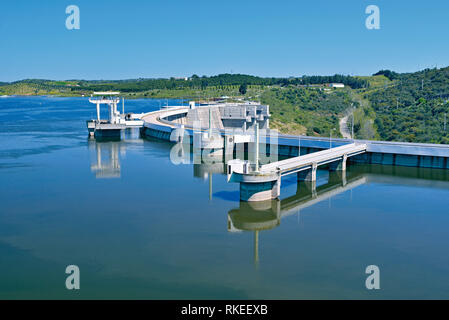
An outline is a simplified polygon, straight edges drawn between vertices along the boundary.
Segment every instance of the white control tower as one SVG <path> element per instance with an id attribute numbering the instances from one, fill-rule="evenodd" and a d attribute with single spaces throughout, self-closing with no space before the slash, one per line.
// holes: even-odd
<path id="1" fill-rule="evenodd" d="M 89 101 L 91 103 L 96 104 L 97 120 L 99 122 L 101 122 L 100 115 L 100 104 L 107 104 L 109 107 L 109 117 L 108 122 L 112 124 L 120 124 L 120 113 L 117 109 L 117 105 L 120 101 L 120 97 L 116 97 L 121 93 L 119 92 L 94 92 Z"/>
<path id="2" fill-rule="evenodd" d="M 120 101 L 119 92 L 111 92 L 94 92 L 89 99 L 90 103 L 96 104 L 96 111 L 97 115 L 96 119 L 88 120 L 87 123 L 88 130 L 90 135 L 94 135 L 100 137 L 119 137 L 121 130 L 128 128 L 138 128 L 143 126 L 143 121 L 140 119 L 143 114 L 135 114 L 131 113 L 124 115 L 124 98 L 122 98 L 122 115 L 118 110 L 117 106 Z M 109 106 L 108 119 L 101 119 L 100 114 L 100 107 L 103 103 Z"/>

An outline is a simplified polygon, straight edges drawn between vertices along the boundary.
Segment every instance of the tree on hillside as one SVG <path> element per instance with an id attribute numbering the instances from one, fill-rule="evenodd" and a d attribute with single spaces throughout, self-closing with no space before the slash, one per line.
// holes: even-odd
<path id="1" fill-rule="evenodd" d="M 240 85 L 239 90 L 239 92 L 243 95 L 245 95 L 247 91 L 247 86 L 245 82 L 244 84 Z"/>
<path id="2" fill-rule="evenodd" d="M 399 78 L 399 74 L 393 71 L 389 70 L 380 70 L 380 71 L 372 75 L 375 76 L 380 75 L 384 75 L 386 77 L 391 81 Z"/>

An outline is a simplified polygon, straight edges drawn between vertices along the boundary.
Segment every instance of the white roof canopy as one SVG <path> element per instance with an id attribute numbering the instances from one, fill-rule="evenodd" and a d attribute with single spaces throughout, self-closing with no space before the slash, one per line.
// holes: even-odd
<path id="1" fill-rule="evenodd" d="M 93 95 L 100 95 L 104 96 L 113 95 L 117 95 L 121 93 L 119 92 L 115 92 L 109 91 L 111 92 L 104 91 L 106 92 L 93 92 Z"/>

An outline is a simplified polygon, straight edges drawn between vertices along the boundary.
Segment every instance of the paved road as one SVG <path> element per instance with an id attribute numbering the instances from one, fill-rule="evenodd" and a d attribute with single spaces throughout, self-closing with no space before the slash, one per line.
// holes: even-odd
<path id="1" fill-rule="evenodd" d="M 339 122 L 340 130 L 341 133 L 344 138 L 348 139 L 352 139 L 351 134 L 349 131 L 347 123 L 348 119 L 349 119 L 350 115 L 346 115 L 345 117 L 341 118 Z"/>

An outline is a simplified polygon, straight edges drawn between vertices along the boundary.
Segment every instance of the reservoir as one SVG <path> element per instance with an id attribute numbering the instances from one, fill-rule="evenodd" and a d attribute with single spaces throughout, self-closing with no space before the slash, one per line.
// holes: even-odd
<path id="1" fill-rule="evenodd" d="M 137 129 L 127 130 L 120 141 L 98 141 L 88 138 L 85 122 L 96 112 L 85 98 L 22 97 L 4 97 L 0 102 L 0 299 L 88 299 L 92 298 L 153 299 L 414 299 L 449 298 L 449 174 L 448 170 L 358 164 L 347 166 L 347 186 L 342 186 L 325 170 L 318 170 L 316 197 L 310 194 L 305 183 L 298 185 L 295 177 L 287 178 L 282 183 L 281 199 L 263 205 L 240 202 L 238 184 L 227 183 L 223 164 L 175 164 L 169 159 L 173 144 L 150 138 L 141 138 Z M 153 111 L 166 104 L 181 104 L 175 100 L 138 99 L 127 101 L 127 111 L 138 113 Z M 80 268 L 81 290 L 70 291 L 65 288 L 66 267 L 73 264 Z M 367 290 L 365 268 L 374 264 L 380 269 L 380 290 Z"/>

